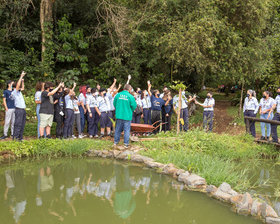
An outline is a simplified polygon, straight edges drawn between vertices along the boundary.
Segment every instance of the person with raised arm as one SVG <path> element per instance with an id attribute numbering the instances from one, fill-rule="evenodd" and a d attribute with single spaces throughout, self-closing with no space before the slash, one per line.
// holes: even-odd
<path id="1" fill-rule="evenodd" d="M 24 79 L 23 79 L 26 74 L 23 70 L 14 90 L 13 91 L 11 95 L 14 100 L 15 104 L 15 117 L 14 128 L 13 139 L 15 140 L 22 141 L 23 139 L 23 134 L 26 121 L 26 106 L 24 98 L 22 94 L 22 91 L 24 91 Z"/>
<path id="2" fill-rule="evenodd" d="M 195 103 L 198 105 L 202 106 L 204 108 L 203 117 L 203 127 L 205 131 L 207 131 L 207 127 L 209 132 L 212 132 L 213 128 L 213 123 L 214 111 L 215 101 L 211 92 L 209 92 L 208 91 L 207 96 L 203 104 L 202 104 L 195 100 Z"/>
<path id="3" fill-rule="evenodd" d="M 1 140 L 8 138 L 8 131 L 10 126 L 11 128 L 11 136 L 13 136 L 14 129 L 15 113 L 15 104 L 14 100 L 11 95 L 13 90 L 13 86 L 14 82 L 10 80 L 10 81 L 7 82 L 7 88 L 3 93 L 3 103 L 5 110 L 5 118 L 4 131 L 3 135 L 0 139 L 3 139 Z"/>
<path id="4" fill-rule="evenodd" d="M 148 82 L 148 93 L 151 99 L 151 119 L 152 123 L 154 126 L 158 126 L 161 123 L 162 119 L 162 107 L 169 104 L 171 99 L 170 98 L 165 102 L 161 97 L 160 99 L 160 94 L 159 90 L 154 90 L 152 94 L 151 89 L 152 86 L 149 80 Z M 158 128 L 154 130 L 154 134 L 158 133 L 160 131 L 160 127 L 158 127 Z"/>
<path id="5" fill-rule="evenodd" d="M 46 82 L 44 86 L 44 90 L 41 95 L 41 104 L 39 113 L 40 115 L 40 138 L 44 138 L 44 132 L 46 132 L 46 138 L 51 138 L 50 134 L 54 116 L 54 99 L 53 95 L 62 87 L 64 87 L 64 83 L 60 83 L 55 89 L 53 89 L 54 85 L 52 82 Z"/>

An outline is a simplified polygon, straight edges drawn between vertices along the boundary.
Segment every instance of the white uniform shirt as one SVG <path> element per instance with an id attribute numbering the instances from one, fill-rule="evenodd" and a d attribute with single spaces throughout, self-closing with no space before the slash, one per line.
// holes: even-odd
<path id="1" fill-rule="evenodd" d="M 247 97 L 246 96 L 243 107 L 243 112 L 245 112 L 247 110 L 253 110 L 256 115 L 257 113 L 259 108 L 259 104 L 257 99 L 254 97 L 253 97 L 250 99 Z"/>
<path id="2" fill-rule="evenodd" d="M 151 107 L 151 101 L 150 96 L 147 96 L 145 97 L 141 100 L 143 109 L 150 109 Z"/>
<path id="3" fill-rule="evenodd" d="M 97 99 L 97 104 L 100 112 L 103 113 L 101 112 L 106 112 L 111 111 L 110 101 L 108 97 L 106 95 L 105 97 L 99 96 Z"/>
<path id="4" fill-rule="evenodd" d="M 206 98 L 203 104 L 204 106 L 208 106 L 213 105 L 213 106 L 208 108 L 204 108 L 204 111 L 214 111 L 215 102 L 214 98 Z"/>
<path id="5" fill-rule="evenodd" d="M 280 113 L 280 95 L 278 95 L 275 99 L 275 103 L 277 106 L 277 113 Z"/>
<path id="6" fill-rule="evenodd" d="M 260 106 L 262 111 L 268 110 L 270 110 L 275 103 L 274 99 L 270 97 L 267 99 L 262 98 L 260 101 L 259 108 Z M 270 111 L 266 112 L 268 113 Z"/>
<path id="7" fill-rule="evenodd" d="M 91 108 L 97 107 L 97 99 L 91 94 L 89 95 L 87 95 L 86 101 L 86 105 L 89 105 L 90 109 Z"/>

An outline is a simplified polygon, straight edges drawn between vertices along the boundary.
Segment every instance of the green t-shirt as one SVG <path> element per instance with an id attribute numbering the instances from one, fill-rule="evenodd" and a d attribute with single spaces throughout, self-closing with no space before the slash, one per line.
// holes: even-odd
<path id="1" fill-rule="evenodd" d="M 137 104 L 133 96 L 127 91 L 123 91 L 119 93 L 118 93 L 114 99 L 114 102 L 113 102 L 116 112 L 116 119 L 118 119 L 130 121 L 132 120 L 133 111 L 136 109 L 137 105 Z"/>

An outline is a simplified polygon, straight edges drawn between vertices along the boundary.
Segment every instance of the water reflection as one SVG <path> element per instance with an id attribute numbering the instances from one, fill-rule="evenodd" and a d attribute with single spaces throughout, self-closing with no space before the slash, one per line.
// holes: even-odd
<path id="1" fill-rule="evenodd" d="M 4 191 L 4 198 L 5 204 L 0 204 L 0 216 L 5 224 L 16 223 L 41 224 L 48 223 L 92 223 L 99 219 L 98 223 L 168 223 L 179 222 L 184 220 L 188 223 L 225 223 L 217 219 L 225 220 L 220 211 L 224 207 L 213 209 L 213 222 L 205 222 L 204 218 L 201 218 L 201 209 L 200 205 L 205 206 L 206 212 L 212 208 L 211 200 L 204 197 L 194 201 L 190 198 L 199 196 L 193 194 L 186 196 L 186 191 L 183 191 L 184 185 L 164 175 L 159 175 L 152 171 L 107 160 L 91 160 L 83 161 L 75 160 L 66 162 L 62 161 L 54 162 L 51 166 L 49 163 L 36 165 L 23 169 L 20 169 L 15 166 L 5 170 L 0 170 L 0 179 L 3 175 L 4 182 L 0 182 L 0 191 Z M 256 223 L 256 221 L 243 222 L 243 218 L 234 215 L 225 207 L 225 214 L 235 217 L 230 219 L 227 218 L 228 223 Z M 234 221 L 235 218 L 241 219 L 242 221 Z M 197 201 L 197 205 L 193 204 Z M 202 205 L 200 200 L 203 200 Z"/>

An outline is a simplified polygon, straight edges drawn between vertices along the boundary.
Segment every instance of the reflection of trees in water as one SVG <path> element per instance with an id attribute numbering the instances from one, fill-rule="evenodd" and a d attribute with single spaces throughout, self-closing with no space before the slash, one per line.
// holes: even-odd
<path id="1" fill-rule="evenodd" d="M 130 166 L 125 166 L 115 161 L 114 165 L 110 162 L 104 161 L 97 163 L 93 162 L 89 163 L 68 163 L 55 167 L 43 167 L 38 170 L 37 191 L 34 201 L 38 210 L 38 215 L 47 220 L 49 215 L 56 217 L 59 221 L 64 221 L 66 217 L 77 216 L 77 211 L 75 207 L 75 200 L 80 199 L 86 200 L 89 196 L 94 196 L 109 203 L 117 216 L 123 219 L 126 223 L 130 223 L 130 217 L 136 209 L 136 205 L 135 196 L 138 194 L 145 197 L 146 205 L 149 206 L 152 201 L 161 195 L 169 197 L 171 188 L 176 189 L 177 199 L 176 207 L 181 207 L 180 200 L 181 191 L 183 190 L 183 185 L 163 175 L 155 174 L 151 171 L 147 171 L 143 172 L 138 168 Z M 5 172 L 6 180 L 6 188 L 4 196 L 5 200 L 9 201 L 9 206 L 17 223 L 25 211 L 27 201 L 25 195 L 25 181 L 22 169 L 13 171 L 8 170 Z"/>

